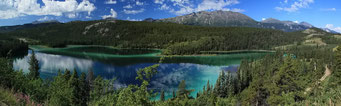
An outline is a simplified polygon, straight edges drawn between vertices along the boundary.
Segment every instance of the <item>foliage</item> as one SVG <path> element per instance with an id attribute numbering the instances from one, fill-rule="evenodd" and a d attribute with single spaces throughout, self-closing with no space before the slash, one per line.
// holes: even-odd
<path id="1" fill-rule="evenodd" d="M 12 57 L 17 56 L 21 54 L 27 54 L 28 46 L 28 44 L 24 42 L 8 36 L 0 34 L 0 57 Z"/>
<path id="2" fill-rule="evenodd" d="M 13 106 L 21 104 L 17 102 L 19 101 L 17 101 L 15 96 L 13 92 L 10 91 L 0 87 L 0 93 L 1 91 L 0 96 L 0 105 L 6 105 Z"/>
<path id="3" fill-rule="evenodd" d="M 32 79 L 38 79 L 39 77 L 39 71 L 40 67 L 39 69 L 39 63 L 35 55 L 35 53 L 32 49 L 32 54 L 29 61 L 29 66 L 30 64 L 29 71 L 30 71 L 28 75 L 29 78 Z"/>

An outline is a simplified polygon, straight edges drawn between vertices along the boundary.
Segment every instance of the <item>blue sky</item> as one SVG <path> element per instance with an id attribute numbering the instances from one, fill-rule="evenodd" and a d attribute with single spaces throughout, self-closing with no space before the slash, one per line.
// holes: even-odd
<path id="1" fill-rule="evenodd" d="M 209 11 L 220 10 L 240 12 L 249 16 L 258 21 L 268 18 L 275 18 L 281 20 L 288 20 L 300 22 L 305 21 L 312 24 L 317 27 L 326 27 L 341 32 L 341 21 L 339 20 L 341 16 L 341 0 L 0 0 L 0 26 L 24 24 L 37 20 L 43 21 L 44 20 L 57 20 L 62 22 L 66 22 L 74 20 L 96 20 L 109 17 L 112 17 L 124 20 L 138 21 L 147 18 L 154 18 L 156 19 L 173 17 L 199 11 Z"/>

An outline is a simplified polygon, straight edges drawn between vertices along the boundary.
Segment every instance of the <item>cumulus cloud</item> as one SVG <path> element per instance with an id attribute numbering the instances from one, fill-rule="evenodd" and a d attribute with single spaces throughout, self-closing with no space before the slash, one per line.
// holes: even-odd
<path id="1" fill-rule="evenodd" d="M 300 8 L 305 8 L 309 7 L 309 4 L 314 3 L 314 0 L 300 0 L 296 1 L 288 7 L 275 7 L 275 9 L 279 11 L 294 12 L 298 11 Z"/>
<path id="2" fill-rule="evenodd" d="M 237 8 L 230 9 L 226 8 L 222 9 L 218 9 L 221 10 L 227 11 L 240 12 L 245 12 L 245 10 Z"/>
<path id="3" fill-rule="evenodd" d="M 107 4 L 116 4 L 118 2 L 115 0 L 108 0 L 104 3 Z"/>
<path id="4" fill-rule="evenodd" d="M 334 25 L 332 24 L 328 24 L 324 27 L 332 30 L 333 30 L 339 33 L 341 33 L 341 27 L 334 27 Z"/>
<path id="5" fill-rule="evenodd" d="M 116 10 L 115 12 L 114 9 L 111 8 L 110 12 L 111 14 L 110 15 L 106 15 L 102 16 L 103 19 L 110 18 L 116 18 L 117 16 Z"/>
<path id="6" fill-rule="evenodd" d="M 53 15 L 55 16 L 70 15 L 70 13 L 74 13 L 73 14 L 81 12 L 88 12 L 89 16 L 93 10 L 94 11 L 96 8 L 94 4 L 89 2 L 88 0 L 82 0 L 84 1 L 78 3 L 76 0 L 57 1 L 55 0 L 42 0 L 42 2 L 43 6 L 36 1 L 38 0 L 2 0 L 0 3 L 0 19 L 6 19 L 15 18 L 20 16 L 33 15 L 39 15 L 37 16 L 44 15 Z"/>
<path id="7" fill-rule="evenodd" d="M 154 3 L 159 4 L 163 4 L 165 0 L 154 0 Z"/>
<path id="8" fill-rule="evenodd" d="M 141 6 L 145 4 L 142 2 L 136 1 L 136 5 Z"/>
<path id="9" fill-rule="evenodd" d="M 126 9 L 134 8 L 129 4 L 125 6 L 122 7 L 124 8 L 128 8 Z"/>
<path id="10" fill-rule="evenodd" d="M 145 11 L 145 9 L 141 8 L 143 9 L 135 10 L 129 10 L 125 9 L 122 11 L 126 14 L 136 14 L 141 13 Z"/>
<path id="11" fill-rule="evenodd" d="M 237 0 L 203 0 L 203 2 L 199 4 L 197 8 L 196 7 L 196 11 L 211 10 L 220 10 L 227 9 L 224 7 L 231 5 L 237 4 L 240 2 Z"/>
<path id="12" fill-rule="evenodd" d="M 54 19 L 47 16 L 45 16 L 43 17 L 38 19 L 37 21 L 45 21 L 52 20 Z"/>
<path id="13" fill-rule="evenodd" d="M 181 15 L 190 13 L 195 12 L 202 11 L 219 10 L 230 11 L 239 12 L 243 12 L 246 10 L 235 8 L 231 9 L 226 7 L 232 5 L 239 4 L 239 1 L 237 0 L 204 0 L 196 6 L 192 4 L 196 4 L 192 1 L 188 0 L 171 0 L 167 1 L 163 0 L 154 0 L 154 3 L 160 5 L 160 10 L 168 10 L 172 13 L 173 13 L 177 15 Z M 170 6 L 176 7 L 174 8 L 170 8 Z"/>

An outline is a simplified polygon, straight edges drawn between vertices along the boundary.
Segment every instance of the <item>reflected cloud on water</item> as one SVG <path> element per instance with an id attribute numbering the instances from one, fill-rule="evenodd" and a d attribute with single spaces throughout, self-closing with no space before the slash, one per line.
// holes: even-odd
<path id="1" fill-rule="evenodd" d="M 106 79 L 111 79 L 116 78 L 115 83 L 115 88 L 125 87 L 130 84 L 136 84 L 140 83 L 134 78 L 137 76 L 136 71 L 142 68 L 150 66 L 155 63 L 130 64 L 132 65 L 118 66 L 98 61 L 94 61 L 89 59 L 84 59 L 67 56 L 49 54 L 37 52 L 36 56 L 39 61 L 41 69 L 40 72 L 42 78 L 51 78 L 57 74 L 59 69 L 63 70 L 67 69 L 71 70 L 76 69 L 79 73 L 83 72 L 87 73 L 89 69 L 93 70 L 95 76 L 99 75 Z M 158 68 L 158 72 L 153 78 L 151 82 L 150 88 L 159 91 L 162 89 L 166 91 L 166 96 L 169 97 L 171 96 L 171 92 L 176 90 L 178 85 L 181 81 L 185 79 L 188 89 L 193 89 L 196 91 L 192 93 L 193 96 L 206 85 L 208 79 L 213 86 L 219 74 L 223 70 L 230 70 L 235 71 L 239 65 L 221 66 L 216 66 L 204 65 L 189 63 L 166 63 L 164 64 L 160 64 L 160 67 Z M 28 73 L 29 64 L 28 63 L 31 55 L 30 51 L 29 54 L 23 58 L 14 60 L 13 65 L 14 69 L 18 70 L 22 69 L 25 73 Z"/>

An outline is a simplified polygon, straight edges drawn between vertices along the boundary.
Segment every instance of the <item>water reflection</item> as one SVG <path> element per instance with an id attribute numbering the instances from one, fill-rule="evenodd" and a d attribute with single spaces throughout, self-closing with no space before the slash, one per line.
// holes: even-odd
<path id="1" fill-rule="evenodd" d="M 71 70 L 76 69 L 79 73 L 84 72 L 86 73 L 90 69 L 94 70 L 94 74 L 95 76 L 99 75 L 107 79 L 116 78 L 115 87 L 124 87 L 130 84 L 139 84 L 135 78 L 137 76 L 136 72 L 138 69 L 153 65 L 154 63 L 150 62 L 147 57 L 145 57 L 146 63 L 136 63 L 132 61 L 131 64 L 125 65 L 118 65 L 112 64 L 107 61 L 101 61 L 82 58 L 73 57 L 69 56 L 36 52 L 36 56 L 40 63 L 41 70 L 40 71 L 40 76 L 43 78 L 51 78 L 57 74 L 59 69 L 63 70 L 67 69 Z M 207 84 L 208 79 L 213 86 L 221 70 L 225 70 L 236 71 L 239 63 L 242 58 L 234 58 L 229 61 L 227 57 L 225 60 L 227 65 L 212 65 L 198 64 L 186 62 L 178 61 L 181 60 L 186 60 L 183 58 L 173 60 L 170 60 L 166 63 L 161 64 L 158 69 L 158 73 L 152 78 L 150 88 L 160 91 L 162 89 L 166 91 L 166 97 L 171 97 L 172 91 L 176 91 L 176 89 L 181 80 L 185 80 L 187 85 L 187 89 L 193 89 L 196 91 L 191 94 L 195 97 L 195 95 L 198 91 L 202 90 L 203 86 Z M 14 70 L 22 70 L 27 73 L 29 66 L 28 61 L 32 53 L 29 50 L 29 54 L 23 58 L 18 59 L 14 60 L 13 64 Z M 116 59 L 115 63 L 120 62 L 120 58 Z M 202 59 L 197 59 L 203 61 L 205 57 Z M 191 61 L 195 60 L 195 59 L 191 59 Z M 232 63 L 238 63 L 234 65 Z"/>

